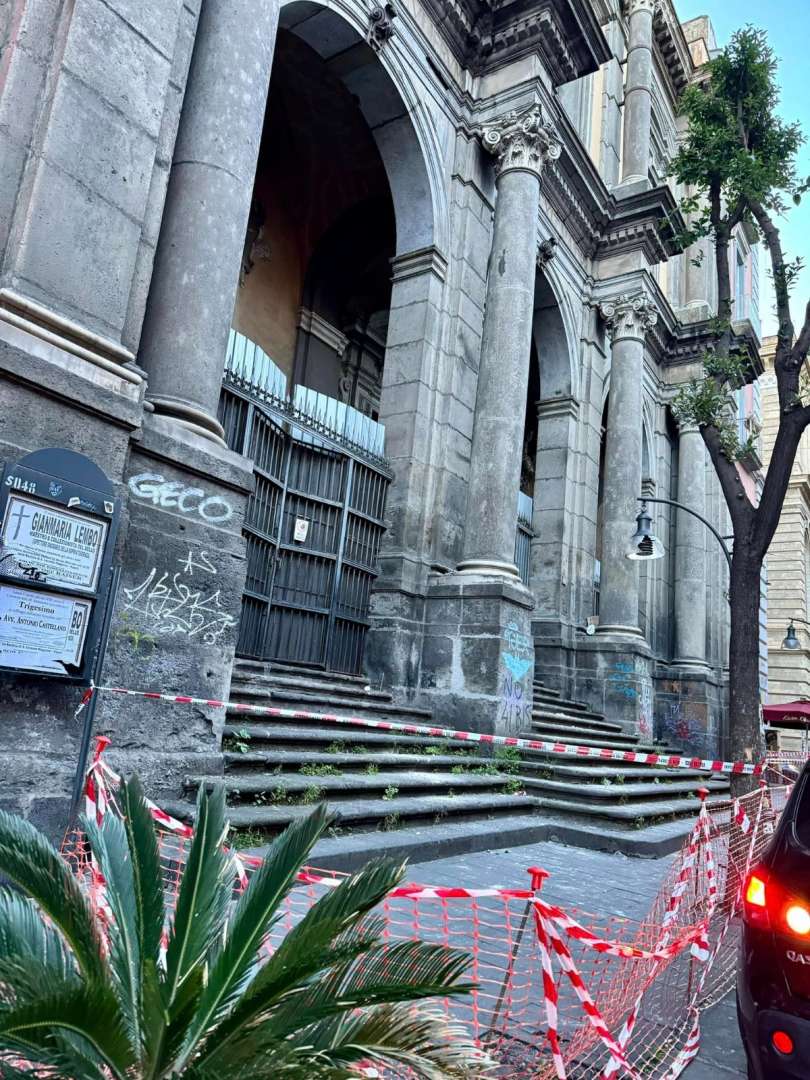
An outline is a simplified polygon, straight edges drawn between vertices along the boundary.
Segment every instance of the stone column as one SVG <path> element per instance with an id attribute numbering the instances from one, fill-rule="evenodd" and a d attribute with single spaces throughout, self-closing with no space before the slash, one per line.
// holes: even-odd
<path id="1" fill-rule="evenodd" d="M 546 162 L 558 158 L 562 149 L 554 131 L 537 106 L 522 115 L 512 113 L 482 132 L 483 146 L 496 157 L 497 189 L 493 238 L 488 274 L 485 317 L 477 391 L 463 560 L 458 568 L 461 572 L 493 574 L 519 581 L 513 557 L 534 306 L 540 178 Z"/>
<path id="2" fill-rule="evenodd" d="M 612 355 L 605 455 L 604 506 L 599 633 L 617 633 L 641 636 L 638 621 L 639 580 L 637 564 L 627 559 L 626 554 L 638 511 L 642 476 L 642 395 L 645 333 L 656 325 L 657 313 L 652 301 L 643 293 L 632 295 L 625 294 L 602 304 L 601 313 L 607 322 L 612 343 Z"/>
<path id="3" fill-rule="evenodd" d="M 655 4 L 654 0 L 628 0 L 627 9 L 629 36 L 625 83 L 622 176 L 622 184 L 647 183 L 650 163 L 651 105 L 651 93 L 653 66 L 653 20 Z"/>
<path id="4" fill-rule="evenodd" d="M 140 361 L 150 377 L 148 395 L 157 412 L 218 442 L 223 432 L 216 418 L 222 370 L 237 287 L 267 96 L 279 8 L 278 0 L 204 0 L 182 112 L 142 339 Z"/>
<path id="5" fill-rule="evenodd" d="M 707 593 L 706 570 L 706 527 L 690 514 L 677 510 L 675 590 L 675 610 L 676 638 L 675 659 L 677 663 L 692 666 L 706 664 L 706 613 Z M 703 440 L 696 425 L 683 425 L 680 432 L 678 466 L 678 501 L 706 517 L 706 458 Z"/>

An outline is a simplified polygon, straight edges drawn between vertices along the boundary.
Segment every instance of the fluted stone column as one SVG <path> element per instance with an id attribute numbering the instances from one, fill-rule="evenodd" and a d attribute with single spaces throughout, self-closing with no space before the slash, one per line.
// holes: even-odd
<path id="1" fill-rule="evenodd" d="M 653 58 L 653 23 L 655 0 L 628 0 L 626 7 L 629 27 L 629 36 L 625 83 L 622 173 L 622 183 L 647 182 L 650 162 Z"/>
<path id="2" fill-rule="evenodd" d="M 637 563 L 627 559 L 626 554 L 638 511 L 642 474 L 642 396 L 645 333 L 656 325 L 657 313 L 654 305 L 644 293 L 634 295 L 622 295 L 601 305 L 601 312 L 607 322 L 612 343 L 612 355 L 605 453 L 604 504 L 599 633 L 641 635 L 638 623 L 639 579 Z"/>
<path id="3" fill-rule="evenodd" d="M 514 559 L 515 531 L 531 345 L 537 253 L 537 224 L 541 174 L 546 163 L 560 156 L 561 147 L 555 133 L 538 106 L 521 115 L 511 114 L 482 132 L 482 145 L 496 157 L 497 187 L 493 237 L 488 276 L 484 328 L 478 379 L 463 560 L 459 565 L 460 572 L 494 574 L 519 581 Z"/>
<path id="4" fill-rule="evenodd" d="M 706 666 L 706 527 L 690 514 L 677 510 L 675 590 L 676 662 L 680 664 Z M 678 501 L 706 517 L 706 458 L 703 440 L 696 425 L 683 425 L 680 430 L 678 468 Z"/>
<path id="5" fill-rule="evenodd" d="M 234 305 L 263 123 L 278 19 L 279 0 L 203 0 L 199 24 L 178 133 L 139 357 L 149 376 L 148 397 L 157 412 L 219 442 L 223 433 L 216 416 L 222 370 Z"/>

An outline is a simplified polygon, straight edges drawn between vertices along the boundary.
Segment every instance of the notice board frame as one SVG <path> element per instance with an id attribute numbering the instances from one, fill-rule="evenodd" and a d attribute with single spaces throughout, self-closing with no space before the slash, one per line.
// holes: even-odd
<path id="1" fill-rule="evenodd" d="M 113 561 L 122 506 L 112 482 L 98 465 L 81 453 L 61 448 L 49 448 L 32 452 L 11 463 L 4 463 L 0 480 L 0 535 L 10 497 L 26 498 L 60 511 L 82 515 L 104 525 L 104 549 L 94 589 L 49 584 L 40 567 L 26 567 L 8 558 L 0 560 L 0 585 L 49 594 L 60 598 L 90 601 L 92 606 L 85 634 L 80 665 L 65 665 L 64 673 L 29 667 L 0 666 L 0 676 L 27 675 L 81 685 L 89 685 L 96 667 L 109 605 L 115 601 L 112 593 Z"/>

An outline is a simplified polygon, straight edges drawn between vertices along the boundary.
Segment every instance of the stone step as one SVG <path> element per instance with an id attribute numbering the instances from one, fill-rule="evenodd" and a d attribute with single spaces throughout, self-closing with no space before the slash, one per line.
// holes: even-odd
<path id="1" fill-rule="evenodd" d="M 365 772 L 370 764 L 383 771 L 389 769 L 427 769 L 453 775 L 452 770 L 490 769 L 494 774 L 498 769 L 497 758 L 473 755 L 467 750 L 452 750 L 448 753 L 427 754 L 421 753 L 398 753 L 378 749 L 362 753 L 331 753 L 296 749 L 289 750 L 249 751 L 245 753 L 225 752 L 226 773 L 249 774 L 253 772 L 298 772 L 301 767 L 325 766 L 337 769 L 343 773 Z M 545 766 L 537 760 L 520 762 L 520 769 L 529 772 L 544 770 Z M 416 750 L 420 744 L 414 740 Z"/>
<path id="2" fill-rule="evenodd" d="M 586 726 L 607 732 L 626 733 L 624 727 L 618 723 L 606 721 L 595 716 L 586 716 L 582 714 L 573 715 L 545 709 L 540 709 L 535 707 L 532 712 L 532 719 L 538 721 L 568 726 Z"/>
<path id="3" fill-rule="evenodd" d="M 619 761 L 594 761 L 593 765 L 569 763 L 574 760 L 557 757 L 547 761 L 546 768 L 554 777 L 567 778 L 588 784 L 599 784 L 605 778 L 614 779 L 618 776 L 626 777 L 628 781 L 635 783 L 644 780 L 652 783 L 658 777 L 664 782 L 681 780 L 704 781 L 712 775 L 699 770 L 685 769 L 669 769 L 637 763 L 626 763 Z"/>
<path id="4" fill-rule="evenodd" d="M 312 695 L 326 695 L 351 702 L 358 700 L 377 702 L 386 705 L 393 704 L 393 698 L 390 692 L 374 689 L 365 683 L 345 683 L 325 678 L 321 682 L 292 675 L 278 674 L 262 672 L 254 675 L 234 675 L 232 682 L 232 696 L 239 694 L 248 694 L 253 697 L 260 693 L 265 693 L 272 697 L 277 692 L 301 692 Z"/>
<path id="5" fill-rule="evenodd" d="M 275 661 L 260 661 L 243 658 L 237 658 L 234 663 L 233 677 L 238 678 L 242 675 L 262 674 L 279 676 L 319 685 L 324 682 L 340 683 L 341 685 L 363 687 L 368 684 L 368 678 L 364 675 L 353 675 L 317 668 Z"/>
<path id="6" fill-rule="evenodd" d="M 358 870 L 372 858 L 385 855 L 399 860 L 422 863 L 492 849 L 509 849 L 514 856 L 516 869 L 515 885 L 525 868 L 537 861 L 537 848 L 525 846 L 546 842 L 557 842 L 591 850 L 614 852 L 638 857 L 660 858 L 679 850 L 692 829 L 693 819 L 685 817 L 645 826 L 639 829 L 594 822 L 582 817 L 554 818 L 547 813 L 536 811 L 526 814 L 515 812 L 496 816 L 497 838 L 493 834 L 493 819 L 456 820 L 450 816 L 439 823 L 421 824 L 408 823 L 392 831 L 356 831 L 325 837 L 315 846 L 310 861 L 314 865 L 338 871 Z M 251 849 L 251 854 L 261 856 L 267 848 L 259 846 Z M 455 884 L 442 880 L 437 884 Z"/>
<path id="7" fill-rule="evenodd" d="M 491 793 L 453 795 L 429 795 L 385 801 L 379 798 L 366 799 L 360 798 L 350 801 L 328 804 L 340 818 L 335 824 L 341 828 L 360 828 L 372 829 L 380 827 L 393 832 L 400 821 L 422 821 L 426 823 L 438 823 L 449 817 L 481 820 L 511 813 L 529 814 L 540 804 L 540 800 L 527 795 Z M 256 806 L 241 805 L 228 808 L 226 815 L 233 829 L 276 833 L 292 821 L 298 820 L 312 812 L 313 805 L 278 805 Z M 168 803 L 165 808 L 168 813 L 187 821 L 193 820 L 194 806 L 191 802 Z"/>
<path id="8" fill-rule="evenodd" d="M 416 748 L 425 746 L 448 747 L 464 746 L 463 744 L 436 737 L 413 736 L 346 725 L 329 724 L 305 726 L 306 721 L 263 721 L 261 717 L 252 718 L 245 714 L 230 714 L 231 721 L 224 726 L 224 734 L 232 740 L 240 740 L 242 731 L 247 734 L 246 745 L 269 744 L 276 746 L 287 746 L 293 750 L 297 748 L 334 747 L 334 752 L 340 752 L 340 745 L 355 750 L 359 748 L 401 747 Z"/>
<path id="9" fill-rule="evenodd" d="M 532 721 L 530 738 L 538 738 L 548 741 L 558 741 L 568 744 L 583 745 L 621 749 L 635 750 L 639 745 L 637 736 L 615 731 L 606 731 L 582 725 L 577 727 L 561 725 L 548 722 Z"/>
<path id="10" fill-rule="evenodd" d="M 644 823 L 651 819 L 656 822 L 683 816 L 694 820 L 699 810 L 699 801 L 695 798 L 656 799 L 631 802 L 626 804 L 595 804 L 593 800 L 573 797 L 563 798 L 556 796 L 542 798 L 542 807 L 544 811 L 557 814 L 581 816 L 628 827 L 644 827 Z M 710 796 L 707 801 L 709 806 L 728 801 L 728 795 L 724 794 L 719 796 Z"/>
<path id="11" fill-rule="evenodd" d="M 184 786 L 189 790 L 195 790 L 204 783 L 209 790 L 221 784 L 225 788 L 230 806 L 259 796 L 266 798 L 266 805 L 293 805 L 305 798 L 311 804 L 325 798 L 330 802 L 341 803 L 345 800 L 372 798 L 392 803 L 401 799 L 448 792 L 499 791 L 505 786 L 513 787 L 524 783 L 522 779 L 494 773 L 478 774 L 473 773 L 455 774 L 419 770 L 383 772 L 374 774 L 354 773 L 337 776 L 310 776 L 290 774 L 257 773 L 253 774 L 228 774 L 224 777 L 188 777 Z"/>
<path id="12" fill-rule="evenodd" d="M 724 781 L 714 781 L 701 777 L 690 781 L 670 780 L 666 782 L 634 782 L 619 784 L 592 784 L 588 786 L 587 799 L 592 800 L 595 808 L 609 802 L 634 805 L 645 800 L 672 799 L 680 795 L 694 798 L 696 814 L 698 809 L 697 788 L 704 787 L 714 794 L 728 793 L 729 785 Z M 582 785 L 572 780 L 538 779 L 526 775 L 520 781 L 533 793 L 547 792 L 556 796 L 583 799 L 584 795 Z"/>
<path id="13" fill-rule="evenodd" d="M 327 713 L 342 715 L 370 715 L 375 719 L 388 719 L 425 724 L 432 724 L 433 718 L 430 710 L 404 705 L 368 700 L 361 698 L 350 700 L 335 695 L 308 693 L 304 691 L 281 689 L 268 690 L 241 686 L 239 692 L 245 703 L 258 704 L 322 714 Z M 228 713 L 239 712 L 232 708 Z"/>

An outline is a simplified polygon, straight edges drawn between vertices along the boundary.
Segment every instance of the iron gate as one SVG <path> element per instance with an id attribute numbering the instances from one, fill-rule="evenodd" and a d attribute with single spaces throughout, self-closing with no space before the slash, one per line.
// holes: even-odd
<path id="1" fill-rule="evenodd" d="M 354 446 L 285 399 L 259 399 L 226 372 L 220 403 L 220 418 L 229 447 L 253 460 L 255 488 L 248 501 L 244 532 L 247 543 L 247 571 L 237 652 L 240 656 L 309 665 L 352 674 L 361 673 L 370 599 L 384 527 L 385 500 L 391 476 L 384 462 Z"/>

